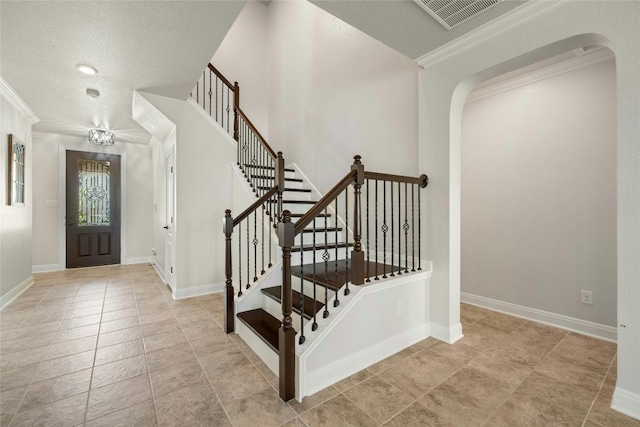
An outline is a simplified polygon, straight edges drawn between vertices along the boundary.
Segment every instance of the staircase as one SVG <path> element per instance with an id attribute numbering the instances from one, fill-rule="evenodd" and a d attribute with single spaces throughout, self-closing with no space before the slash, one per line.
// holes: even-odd
<path id="1" fill-rule="evenodd" d="M 430 269 L 422 271 L 420 221 L 420 190 L 427 185 L 427 176 L 413 177 L 368 172 L 357 155 L 349 172 L 325 195 L 319 194 L 294 165 L 286 167 L 282 153 L 273 150 L 240 108 L 239 85 L 230 83 L 209 63 L 209 80 L 205 74 L 192 95 L 237 141 L 236 165 L 256 198 L 254 203 L 234 218 L 227 209 L 224 220 L 226 259 L 226 298 L 225 331 L 238 333 L 280 379 L 280 395 L 283 400 L 303 397 L 427 336 L 429 326 L 412 327 L 427 309 L 418 304 L 410 316 L 404 315 L 405 300 L 424 294 L 423 300 L 429 301 L 425 291 Z M 365 317 L 360 312 L 364 299 L 374 305 L 399 295 L 404 299 L 398 303 L 398 315 L 393 311 L 370 312 L 371 322 L 360 325 Z M 346 335 L 359 335 L 369 351 L 343 343 Z M 362 330 L 377 321 L 386 335 Z M 230 100 L 233 92 L 233 129 L 230 128 Z M 415 273 L 401 283 L 392 279 Z M 386 320 L 399 323 L 395 327 L 383 326 Z M 416 318 L 404 326 L 404 317 Z M 402 293 L 413 288 L 411 297 Z M 325 357 L 328 348 L 334 359 Z"/>

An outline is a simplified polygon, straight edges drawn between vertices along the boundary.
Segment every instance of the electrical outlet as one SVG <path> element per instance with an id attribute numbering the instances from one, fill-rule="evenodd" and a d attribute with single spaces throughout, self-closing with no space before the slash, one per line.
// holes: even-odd
<path id="1" fill-rule="evenodd" d="M 404 312 L 404 301 L 399 301 L 398 304 L 398 314 L 403 314 Z"/>
<path id="2" fill-rule="evenodd" d="M 154 248 L 151 249 L 152 255 L 154 255 L 155 257 L 156 253 L 156 249 Z"/>
<path id="3" fill-rule="evenodd" d="M 592 305 L 593 304 L 593 300 L 592 291 L 582 290 L 581 293 L 581 302 L 584 304 Z"/>

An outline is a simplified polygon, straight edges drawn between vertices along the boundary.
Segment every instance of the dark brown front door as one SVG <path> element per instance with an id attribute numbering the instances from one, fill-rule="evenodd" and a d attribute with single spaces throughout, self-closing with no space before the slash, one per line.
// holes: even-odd
<path id="1" fill-rule="evenodd" d="M 70 268 L 115 264 L 120 264 L 120 156 L 112 154 L 66 151 L 66 267 Z"/>

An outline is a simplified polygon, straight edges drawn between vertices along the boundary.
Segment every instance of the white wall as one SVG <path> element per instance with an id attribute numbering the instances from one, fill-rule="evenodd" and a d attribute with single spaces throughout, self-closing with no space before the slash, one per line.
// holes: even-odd
<path id="1" fill-rule="evenodd" d="M 461 288 L 462 292 L 610 326 L 616 326 L 616 106 L 615 63 L 611 56 L 608 60 L 576 69 L 467 103 L 462 116 L 462 221 Z M 580 302 L 580 290 L 592 291 L 594 305 L 585 305 Z"/>
<path id="2" fill-rule="evenodd" d="M 360 154 L 367 170 L 408 175 L 418 175 L 417 150 L 418 127 L 417 114 L 417 65 L 407 58 L 313 5 L 302 1 L 272 1 L 268 7 L 269 117 L 269 142 L 276 151 L 282 151 L 287 163 L 295 162 L 320 192 L 325 193 L 348 172 L 354 155 Z"/>
<path id="3" fill-rule="evenodd" d="M 60 214 L 62 208 L 46 206 L 47 201 L 57 201 L 59 206 L 64 208 L 65 202 L 60 199 L 60 180 L 59 165 L 60 147 L 98 152 L 105 150 L 101 147 L 92 146 L 86 139 L 50 133 L 35 133 L 33 139 L 34 172 L 33 177 L 34 186 L 33 205 L 33 266 L 35 271 L 58 270 L 65 268 L 65 253 L 60 251 L 60 242 L 65 239 L 60 226 L 64 219 Z M 153 211 L 152 199 L 153 192 L 151 151 L 148 145 L 134 144 L 120 144 L 116 144 L 110 151 L 118 153 L 126 153 L 126 188 L 122 188 L 122 193 L 126 192 L 123 216 L 126 232 L 121 237 L 123 243 L 121 263 L 150 261 L 152 241 L 152 227 L 149 220 Z"/>
<path id="4" fill-rule="evenodd" d="M 33 151 L 31 125 L 38 120 L 6 82 L 0 77 L 0 162 L 2 173 L 0 173 L 0 307 L 6 304 L 22 290 L 32 282 L 31 268 L 32 248 L 31 241 L 32 237 L 33 181 L 32 177 L 33 165 Z M 26 153 L 25 178 L 25 201 L 24 206 L 9 206 L 7 192 L 8 134 L 13 134 L 15 138 L 25 144 Z"/>
<path id="5" fill-rule="evenodd" d="M 261 134 L 270 143 L 268 136 L 268 102 L 267 45 L 268 36 L 267 25 L 267 16 L 268 6 L 256 0 L 252 0 L 247 2 L 210 62 L 231 82 L 238 82 L 240 89 L 240 107 L 244 111 Z"/>
<path id="6" fill-rule="evenodd" d="M 617 117 L 617 236 L 618 378 L 613 407 L 640 419 L 640 367 L 637 362 L 640 357 L 640 312 L 637 308 L 640 300 L 640 195 L 640 125 L 640 88 L 637 77 L 640 73 L 640 2 L 553 2 L 553 6 L 523 18 L 515 25 L 501 28 L 501 32 L 482 38 L 475 36 L 473 41 L 419 60 L 425 69 L 420 71 L 420 169 L 428 171 L 430 181 L 423 211 L 428 221 L 424 229 L 423 252 L 433 263 L 434 269 L 431 282 L 432 322 L 452 329 L 459 323 L 460 273 L 460 176 L 461 119 L 465 98 L 477 83 L 549 57 L 581 46 L 602 45 L 612 47 L 616 59 Z"/>
<path id="7" fill-rule="evenodd" d="M 206 113 L 193 100 L 183 101 L 152 94 L 138 92 L 134 97 L 134 117 L 145 127 L 144 121 L 140 117 L 152 116 L 148 110 L 154 108 L 168 119 L 175 127 L 176 136 L 173 143 L 175 147 L 176 204 L 175 231 L 175 285 L 172 296 L 178 299 L 212 292 L 223 289 L 225 277 L 224 263 L 225 251 L 221 224 L 225 209 L 232 207 L 232 170 L 231 163 L 235 158 L 235 141 Z M 162 156 L 154 154 L 154 161 L 163 163 L 154 165 L 157 176 L 164 167 L 164 159 L 169 147 L 164 146 Z M 153 191 L 159 195 L 164 187 L 164 176 L 157 181 L 160 188 Z M 154 222 L 163 221 L 157 226 L 164 225 L 164 218 L 157 214 Z M 163 239 L 157 235 L 154 241 L 158 246 Z"/>

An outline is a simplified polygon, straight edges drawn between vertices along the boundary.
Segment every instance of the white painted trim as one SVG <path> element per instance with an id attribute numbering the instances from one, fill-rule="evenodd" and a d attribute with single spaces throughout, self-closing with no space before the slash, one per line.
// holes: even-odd
<path id="1" fill-rule="evenodd" d="M 460 322 L 450 327 L 445 326 L 431 322 L 430 325 L 430 336 L 447 343 L 452 344 L 464 337 L 462 330 L 462 326 Z"/>
<path id="2" fill-rule="evenodd" d="M 0 76 L 0 93 L 9 103 L 26 116 L 32 124 L 38 123 L 40 120 L 30 108 L 14 90 L 2 76 Z"/>
<path id="3" fill-rule="evenodd" d="M 127 166 L 125 149 L 115 147 L 79 147 L 60 144 L 59 147 L 59 201 L 59 226 L 58 230 L 59 234 L 58 238 L 59 242 L 59 265 L 64 268 L 66 265 L 66 229 L 65 225 L 66 203 L 66 150 L 96 153 L 103 153 L 120 155 L 121 159 L 121 237 L 121 251 L 120 256 L 121 262 L 127 259 L 126 247 L 127 241 L 126 237 L 127 225 L 127 207 L 126 203 L 127 195 L 127 187 L 126 172 Z M 69 136 L 63 136 L 63 139 L 81 140 L 83 139 Z M 55 134 L 49 134 L 50 139 Z"/>
<path id="4" fill-rule="evenodd" d="M 504 31 L 521 24 L 534 17 L 560 4 L 562 1 L 554 0 L 538 0 L 526 2 L 521 6 L 514 9 L 481 26 L 446 44 L 431 51 L 415 60 L 416 63 L 425 68 L 431 66 L 478 44 L 482 43 Z"/>
<path id="5" fill-rule="evenodd" d="M 225 282 L 218 282 L 220 283 L 215 283 L 203 285 L 180 289 L 174 289 L 172 293 L 173 299 L 177 300 L 195 297 L 210 294 L 224 291 L 225 287 Z"/>
<path id="6" fill-rule="evenodd" d="M 584 67 L 596 64 L 614 58 L 613 51 L 603 48 L 590 53 L 586 53 L 576 57 L 574 51 L 569 52 L 566 56 L 569 58 L 562 59 L 558 58 L 557 62 L 551 62 L 553 59 L 535 64 L 534 68 L 527 70 L 526 68 L 520 72 L 516 71 L 512 73 L 508 73 L 509 78 L 503 80 L 502 75 L 495 79 L 492 79 L 482 84 L 469 95 L 466 101 L 468 103 L 487 97 L 541 81 L 550 78 Z"/>
<path id="7" fill-rule="evenodd" d="M 58 264 L 50 264 L 48 265 L 36 265 L 32 266 L 32 273 L 41 273 L 48 272 L 63 271 L 64 267 Z"/>
<path id="8" fill-rule="evenodd" d="M 288 166 L 293 168 L 300 174 L 302 178 L 309 186 L 315 193 L 321 199 L 324 195 L 321 193 L 319 191 L 302 171 L 300 167 L 295 163 L 293 163 Z"/>
<path id="9" fill-rule="evenodd" d="M 137 257 L 127 258 L 121 261 L 121 264 L 124 265 L 152 263 L 153 262 L 152 257 L 153 256 L 146 256 L 142 257 Z"/>
<path id="10" fill-rule="evenodd" d="M 303 394 L 296 400 L 301 401 L 304 396 L 309 396 L 329 386 L 362 370 L 363 366 L 370 366 L 398 352 L 398 348 L 406 348 L 429 337 L 429 324 L 423 324 L 414 328 L 404 331 L 400 334 L 393 336 L 366 348 L 342 358 L 329 363 L 304 378 L 303 387 Z M 300 358 L 299 363 L 304 363 Z"/>
<path id="11" fill-rule="evenodd" d="M 152 264 L 156 272 L 165 284 L 168 285 L 168 283 L 166 279 L 164 270 L 154 261 L 153 260 Z"/>
<path id="12" fill-rule="evenodd" d="M 0 310 L 4 308 L 12 302 L 21 294 L 34 284 L 34 280 L 32 275 L 31 275 L 21 283 L 6 294 L 0 298 Z"/>
<path id="13" fill-rule="evenodd" d="M 461 301 L 470 304 L 529 320 L 590 336 L 612 342 L 616 342 L 617 336 L 617 329 L 613 327 L 554 313 L 510 303 L 472 294 L 461 292 Z"/>
<path id="14" fill-rule="evenodd" d="M 636 419 L 640 420 L 640 395 L 618 387 L 616 387 L 612 399 L 611 408 L 617 411 Z"/>

